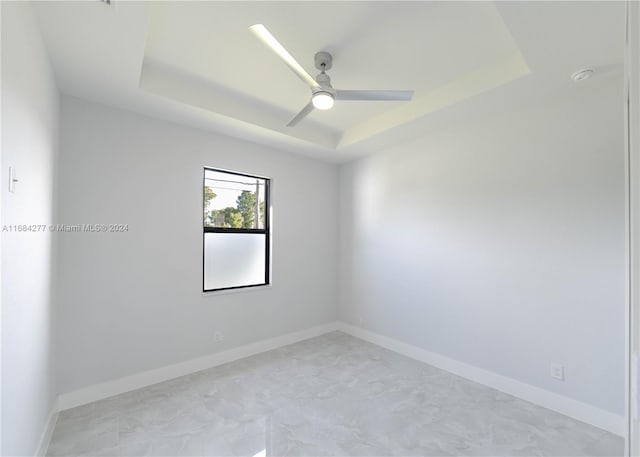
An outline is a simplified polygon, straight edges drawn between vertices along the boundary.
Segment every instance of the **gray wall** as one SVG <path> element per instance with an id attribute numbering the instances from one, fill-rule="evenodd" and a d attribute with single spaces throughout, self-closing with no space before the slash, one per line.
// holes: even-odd
<path id="1" fill-rule="evenodd" d="M 242 141 L 200 131 L 63 96 L 61 116 L 60 217 L 65 224 L 100 223 L 128 223 L 128 233 L 60 233 L 59 313 L 60 341 L 59 389 L 61 394 L 91 385 L 333 321 L 337 315 L 337 226 L 335 218 L 337 202 L 337 166 Z M 202 178 L 204 165 L 271 177 L 273 212 L 273 288 L 202 296 Z M 214 343 L 214 331 L 224 332 L 224 343 Z"/>
<path id="2" fill-rule="evenodd" d="M 54 348 L 54 313 L 52 297 L 54 250 L 53 235 L 49 232 L 22 233 L 2 232 L 2 455 L 34 455 L 55 400 Z M 57 150 L 58 120 L 58 95 L 54 78 L 30 4 L 26 2 L 2 2 L 2 183 L 2 225 L 29 224 L 52 224 L 55 210 L 54 200 L 55 165 Z M 8 193 L 8 166 L 16 168 L 19 181 L 15 193 Z"/>
<path id="3" fill-rule="evenodd" d="M 620 414 L 624 412 L 624 200 L 624 173 L 622 80 L 616 78 L 603 82 L 591 80 L 564 98 L 547 100 L 504 116 L 433 133 L 419 140 L 343 166 L 340 175 L 340 313 L 342 320 L 429 350 Z M 563 382 L 550 378 L 550 363 L 564 364 L 567 379 Z"/>

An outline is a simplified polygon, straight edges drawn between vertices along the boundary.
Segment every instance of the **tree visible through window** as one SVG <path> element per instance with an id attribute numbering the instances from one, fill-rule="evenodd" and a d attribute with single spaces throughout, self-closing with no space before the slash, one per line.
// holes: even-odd
<path id="1" fill-rule="evenodd" d="M 240 173 L 205 168 L 204 173 L 203 200 L 204 220 L 203 290 L 207 291 L 264 285 L 269 283 L 269 179 Z"/>

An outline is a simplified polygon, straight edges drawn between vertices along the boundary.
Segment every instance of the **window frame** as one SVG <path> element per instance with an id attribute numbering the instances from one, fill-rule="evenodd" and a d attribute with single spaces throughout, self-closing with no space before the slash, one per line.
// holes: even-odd
<path id="1" fill-rule="evenodd" d="M 270 266 L 271 262 L 271 200 L 270 190 L 271 186 L 271 178 L 240 172 L 225 169 L 203 166 L 202 197 L 201 208 L 204 208 L 204 190 L 207 178 L 206 177 L 207 171 L 217 172 L 256 179 L 264 180 L 265 184 L 265 221 L 263 229 L 232 228 L 222 227 L 206 227 L 203 219 L 201 220 L 203 228 L 202 247 L 202 290 L 203 294 L 247 289 L 259 287 L 267 287 L 271 285 L 271 270 Z M 211 289 L 206 289 L 205 282 L 205 238 L 207 233 L 265 234 L 265 277 L 263 283 L 227 287 Z"/>

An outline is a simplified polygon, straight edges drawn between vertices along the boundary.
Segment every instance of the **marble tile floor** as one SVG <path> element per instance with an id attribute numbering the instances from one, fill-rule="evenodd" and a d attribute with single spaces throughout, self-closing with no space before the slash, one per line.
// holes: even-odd
<path id="1" fill-rule="evenodd" d="M 217 367 L 62 412 L 59 417 L 48 452 L 49 456 L 230 456 L 266 457 L 271 456 L 508 456 L 611 456 L 623 454 L 623 439 L 607 432 L 392 352 L 339 332 L 328 334 Z"/>

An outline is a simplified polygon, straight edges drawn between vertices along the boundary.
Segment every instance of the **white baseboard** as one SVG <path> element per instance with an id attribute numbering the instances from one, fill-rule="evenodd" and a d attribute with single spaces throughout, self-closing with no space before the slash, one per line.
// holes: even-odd
<path id="1" fill-rule="evenodd" d="M 514 396 L 608 431 L 620 436 L 625 436 L 625 422 L 624 417 L 549 391 L 444 356 L 343 322 L 334 322 L 265 340 L 183 362 L 105 382 L 60 395 L 58 399 L 59 410 L 64 410 L 182 376 L 274 349 L 337 330 L 380 346 Z M 57 416 L 56 410 L 51 416 L 42 437 L 39 450 L 46 451 Z"/>
<path id="2" fill-rule="evenodd" d="M 253 355 L 291 344 L 337 330 L 338 323 L 334 322 L 288 334 L 205 356 L 168 366 L 143 372 L 94 385 L 60 395 L 58 400 L 59 410 L 64 410 L 141 388 L 164 381 L 193 373 Z"/>
<path id="3" fill-rule="evenodd" d="M 623 437 L 625 436 L 625 417 L 621 416 L 553 392 L 464 363 L 444 356 L 343 322 L 338 322 L 338 330 L 414 359 L 421 361 L 473 381 L 506 393 L 597 427 Z"/>
<path id="4" fill-rule="evenodd" d="M 45 457 L 52 437 L 58 417 L 58 407 L 57 402 L 55 402 L 50 412 L 44 429 L 41 435 L 35 455 L 37 457 Z"/>

